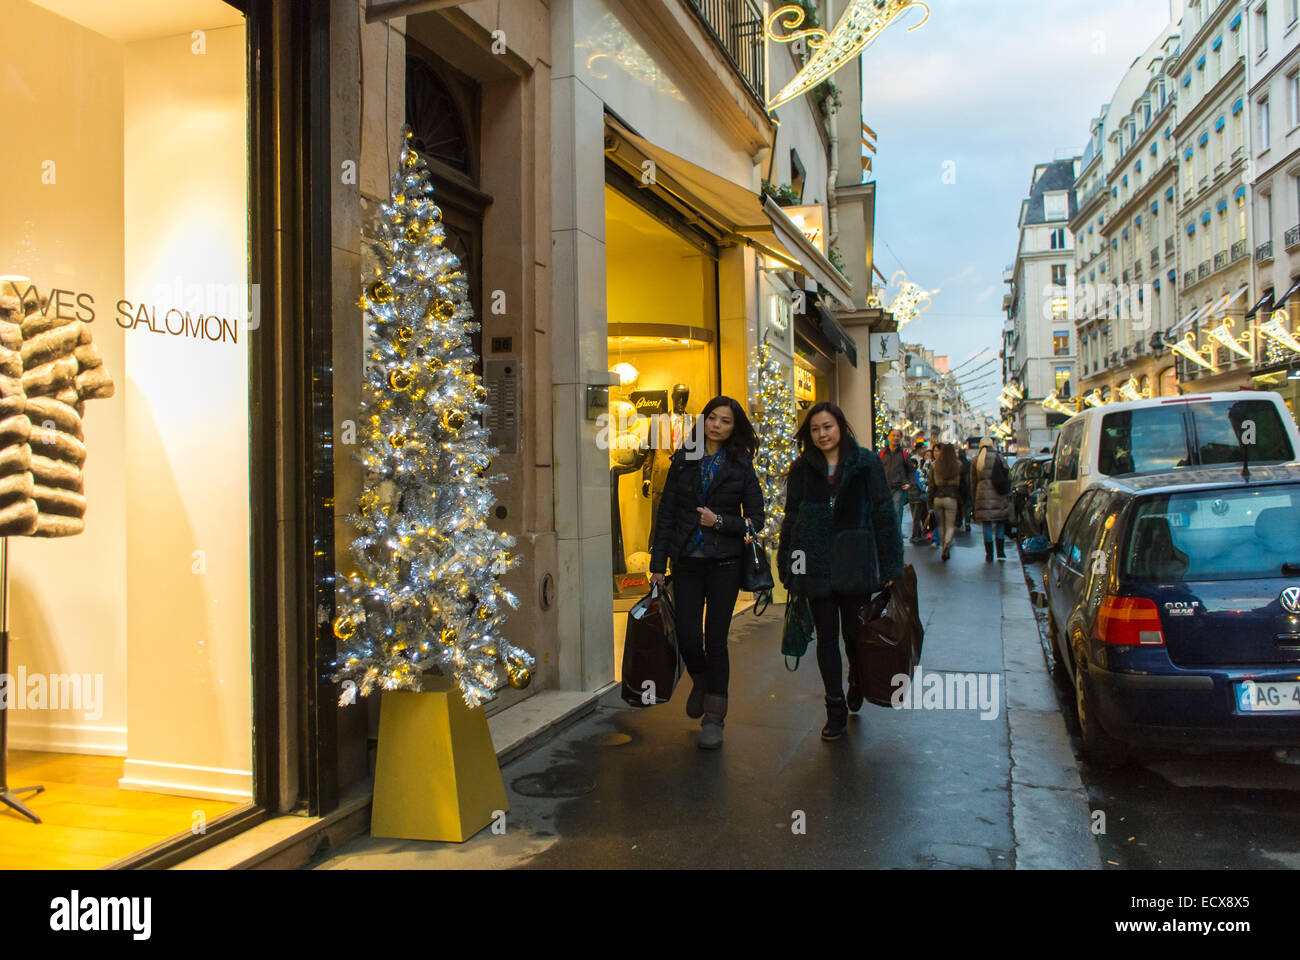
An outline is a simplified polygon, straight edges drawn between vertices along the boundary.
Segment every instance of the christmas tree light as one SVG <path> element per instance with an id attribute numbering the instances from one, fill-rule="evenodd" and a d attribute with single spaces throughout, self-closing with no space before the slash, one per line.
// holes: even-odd
<path id="1" fill-rule="evenodd" d="M 511 552 L 513 537 L 490 529 L 485 520 L 497 500 L 489 488 L 506 477 L 485 475 L 497 450 L 488 446 L 488 432 L 481 422 L 489 397 L 477 373 L 470 335 L 479 328 L 468 300 L 468 280 L 457 258 L 445 248 L 446 234 L 424 160 L 410 147 L 409 129 L 371 247 L 377 259 L 376 275 L 360 298 L 368 326 L 363 412 L 365 438 L 359 458 L 365 468 L 364 486 L 349 522 L 359 531 L 350 548 L 357 569 L 349 575 L 336 574 L 337 612 L 332 629 L 339 643 L 333 679 L 341 685 L 341 706 L 377 690 L 421 690 L 421 674 L 435 668 L 454 680 L 470 708 L 483 704 L 503 685 L 495 669 L 501 664 L 511 687 L 522 688 L 530 682 L 534 658 L 499 634 L 507 609 L 519 606 L 516 598 L 498 580 L 522 560 Z"/>
<path id="2" fill-rule="evenodd" d="M 750 393 L 755 415 L 754 425 L 758 440 L 758 447 L 753 466 L 763 489 L 766 523 L 758 538 L 770 549 L 775 550 L 784 515 L 786 481 L 789 469 L 796 458 L 795 434 L 797 430 L 795 399 L 785 370 L 776 359 L 769 344 L 765 342 L 757 349 L 750 371 Z"/>

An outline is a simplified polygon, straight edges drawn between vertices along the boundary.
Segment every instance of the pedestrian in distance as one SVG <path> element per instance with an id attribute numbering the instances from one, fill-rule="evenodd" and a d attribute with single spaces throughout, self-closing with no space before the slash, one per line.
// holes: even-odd
<path id="1" fill-rule="evenodd" d="M 650 569 L 652 583 L 662 586 L 671 560 L 678 643 L 694 686 L 685 705 L 688 717 L 701 719 L 700 748 L 715 749 L 722 745 L 729 686 L 728 634 L 742 580 L 746 519 L 757 532 L 765 525 L 762 489 L 752 463 L 758 445 L 753 427 L 738 401 L 721 395 L 709 401 L 696 423 L 691 440 L 673 455 L 658 505 Z"/>
<path id="2" fill-rule="evenodd" d="M 922 447 L 914 451 L 912 459 L 912 471 L 910 487 L 908 491 L 908 505 L 912 519 L 910 543 L 917 544 L 925 541 L 925 529 L 926 497 L 924 482 L 925 463 L 924 458 L 924 448 Z"/>
<path id="3" fill-rule="evenodd" d="M 823 401 L 810 410 L 795 436 L 799 454 L 788 474 L 785 511 L 777 552 L 777 567 L 781 581 L 792 596 L 806 596 L 810 601 L 816 633 L 818 667 L 824 683 L 827 721 L 820 734 L 825 742 L 842 738 L 850 711 L 861 709 L 864 695 L 857 681 L 855 640 L 861 611 L 873 593 L 885 588 L 903 574 L 903 548 L 899 516 L 895 509 L 885 466 L 877 456 L 858 445 L 840 407 Z M 846 702 L 840 646 L 841 630 L 846 643 L 850 667 L 850 680 Z"/>
<path id="4" fill-rule="evenodd" d="M 949 561 L 952 542 L 959 519 L 958 501 L 960 496 L 962 469 L 955 447 L 952 443 L 942 443 L 938 448 L 931 471 L 931 480 L 927 492 L 931 508 L 936 514 L 942 549 L 941 557 L 944 562 Z"/>
<path id="5" fill-rule="evenodd" d="M 889 432 L 887 447 L 879 455 L 885 469 L 892 500 L 900 528 L 905 519 L 909 493 L 912 487 L 913 466 L 910 456 L 903 446 L 902 430 L 894 429 Z"/>
<path id="6" fill-rule="evenodd" d="M 969 470 L 970 464 L 965 447 L 958 447 L 957 455 L 961 468 L 961 478 L 959 488 L 958 524 L 968 533 L 970 529 L 972 507 Z"/>
<path id="7" fill-rule="evenodd" d="M 996 555 L 998 559 L 1005 559 L 1004 546 L 1004 524 L 1010 519 L 1010 499 L 1008 494 L 998 493 L 994 483 L 994 472 L 1000 464 L 1005 471 L 1005 466 L 995 449 L 992 438 L 986 437 L 981 440 L 979 452 L 971 464 L 970 475 L 975 521 L 981 523 L 986 554 L 986 563 L 994 560 L 994 545 L 996 540 Z"/>

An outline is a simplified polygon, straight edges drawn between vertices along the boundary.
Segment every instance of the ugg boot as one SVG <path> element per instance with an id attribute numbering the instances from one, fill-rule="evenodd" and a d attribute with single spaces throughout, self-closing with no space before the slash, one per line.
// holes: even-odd
<path id="1" fill-rule="evenodd" d="M 704 714 L 704 698 L 706 694 L 706 679 L 704 673 L 690 673 L 693 684 L 693 688 L 686 702 L 686 713 L 689 718 L 698 719 Z"/>
<path id="2" fill-rule="evenodd" d="M 1007 559 L 1004 550 L 1004 539 L 996 539 L 996 558 L 1002 560 Z"/>
<path id="3" fill-rule="evenodd" d="M 722 745 L 724 720 L 727 712 L 727 699 L 726 695 L 704 694 L 703 699 L 703 714 L 701 724 L 701 732 L 698 744 L 701 749 L 717 749 Z"/>
<path id="4" fill-rule="evenodd" d="M 843 736 L 847 723 L 848 710 L 844 697 L 826 698 L 827 722 L 821 732 L 821 739 L 828 742 L 838 740 Z"/>
<path id="5" fill-rule="evenodd" d="M 994 558 L 994 548 L 992 542 L 985 542 L 986 562 L 992 562 Z"/>

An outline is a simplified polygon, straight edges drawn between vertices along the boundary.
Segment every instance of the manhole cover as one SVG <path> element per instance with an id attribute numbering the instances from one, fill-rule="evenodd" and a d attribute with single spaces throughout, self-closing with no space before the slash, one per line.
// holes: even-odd
<path id="1" fill-rule="evenodd" d="M 592 792 L 595 788 L 594 780 L 578 767 L 557 767 L 543 772 L 522 776 L 513 782 L 512 789 L 523 796 L 549 798 L 577 797 Z"/>
<path id="2" fill-rule="evenodd" d="M 593 735 L 588 740 L 589 743 L 596 746 L 613 746 L 622 745 L 631 742 L 631 736 L 625 733 L 613 731 Z"/>

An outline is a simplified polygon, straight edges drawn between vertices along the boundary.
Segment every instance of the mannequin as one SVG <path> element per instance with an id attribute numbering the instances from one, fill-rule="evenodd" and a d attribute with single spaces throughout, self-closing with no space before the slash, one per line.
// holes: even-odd
<path id="1" fill-rule="evenodd" d="M 633 404 L 621 401 L 611 403 L 610 482 L 612 550 L 613 572 L 617 575 L 627 573 L 619 496 L 619 485 L 621 476 L 641 470 L 650 453 L 647 445 L 650 420 L 638 415 Z"/>
<path id="2" fill-rule="evenodd" d="M 642 495 L 651 500 L 651 522 L 647 540 L 647 550 L 652 547 L 659 501 L 671 463 L 671 457 L 683 444 L 691 429 L 691 416 L 686 412 L 690 394 L 689 386 L 679 383 L 673 386 L 670 393 L 671 413 L 659 418 L 658 443 L 646 461 L 643 472 Z"/>

